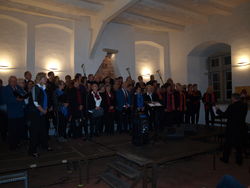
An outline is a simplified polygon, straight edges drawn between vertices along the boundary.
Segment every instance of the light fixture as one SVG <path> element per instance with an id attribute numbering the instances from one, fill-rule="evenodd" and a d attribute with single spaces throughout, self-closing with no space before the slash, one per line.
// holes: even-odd
<path id="1" fill-rule="evenodd" d="M 250 65 L 250 63 L 246 62 L 239 62 L 238 64 L 239 66 L 243 66 Z"/>
<path id="2" fill-rule="evenodd" d="M 11 69 L 16 69 L 12 67 L 11 66 L 11 60 L 8 56 L 4 56 L 0 58 L 0 71 L 3 72 L 9 71 Z"/>
<path id="3" fill-rule="evenodd" d="M 46 59 L 47 68 L 45 68 L 49 71 L 59 72 L 60 66 L 61 64 L 59 60 L 55 58 L 50 58 Z"/>
<path id="4" fill-rule="evenodd" d="M 149 79 L 151 74 L 151 70 L 147 67 L 144 67 L 141 71 L 141 75 L 144 79 L 148 80 Z"/>
<path id="5" fill-rule="evenodd" d="M 248 62 L 240 62 L 236 64 L 231 67 L 241 67 L 242 68 L 250 65 L 250 63 Z"/>
<path id="6" fill-rule="evenodd" d="M 8 68 L 8 65 L 0 65 L 0 69 L 4 69 Z"/>
<path id="7" fill-rule="evenodd" d="M 49 70 L 54 71 L 58 71 L 58 68 L 54 67 L 50 67 Z"/>

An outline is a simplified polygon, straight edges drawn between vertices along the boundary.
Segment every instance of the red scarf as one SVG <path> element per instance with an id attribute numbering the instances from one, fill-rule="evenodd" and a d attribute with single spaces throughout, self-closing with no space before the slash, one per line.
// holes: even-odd
<path id="1" fill-rule="evenodd" d="M 114 95 L 111 93 L 106 92 L 107 96 L 107 106 L 110 107 L 111 105 L 111 100 L 114 100 Z M 109 109 L 108 112 L 113 112 L 116 110 L 112 109 Z"/>
<path id="2" fill-rule="evenodd" d="M 77 102 L 79 105 L 82 105 L 82 101 L 81 92 L 79 88 L 75 88 L 78 90 L 76 90 Z"/>
<path id="3" fill-rule="evenodd" d="M 181 112 L 186 110 L 186 96 L 182 91 L 180 94 L 180 106 L 179 111 L 181 111 Z"/>
<path id="4" fill-rule="evenodd" d="M 211 106 L 214 106 L 216 102 L 215 94 L 214 93 L 208 94 L 210 93 L 206 93 L 205 96 L 205 108 L 208 109 L 210 105 Z"/>
<path id="5" fill-rule="evenodd" d="M 100 100 L 100 96 L 98 92 L 96 92 L 92 91 L 92 93 L 94 97 L 96 100 Z"/>
<path id="6" fill-rule="evenodd" d="M 167 111 L 170 112 L 174 111 L 175 109 L 175 102 L 173 93 L 167 93 L 167 104 L 166 108 L 167 106 Z"/>

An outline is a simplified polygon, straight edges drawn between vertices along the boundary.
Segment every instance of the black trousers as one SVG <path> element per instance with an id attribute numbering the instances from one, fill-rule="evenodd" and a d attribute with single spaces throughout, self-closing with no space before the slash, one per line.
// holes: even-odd
<path id="1" fill-rule="evenodd" d="M 186 124 L 190 124 L 190 123 L 194 124 L 192 120 L 194 116 L 194 108 L 192 104 L 187 104 L 187 111 L 185 113 L 185 122 Z"/>
<path id="2" fill-rule="evenodd" d="M 58 134 L 61 138 L 62 137 L 66 138 L 66 130 L 67 126 L 68 118 L 61 113 L 59 111 L 58 116 Z"/>
<path id="3" fill-rule="evenodd" d="M 115 113 L 113 112 L 106 112 L 104 116 L 105 128 L 105 133 L 108 135 L 113 135 L 114 133 L 114 121 Z"/>
<path id="4" fill-rule="evenodd" d="M 4 141 L 6 141 L 7 136 L 8 124 L 8 120 L 6 112 L 0 110 L 0 131 L 1 139 Z"/>
<path id="5" fill-rule="evenodd" d="M 70 124 L 70 136 L 72 136 L 74 138 L 78 138 L 82 137 L 82 132 L 83 122 L 83 118 L 73 117 L 72 118 Z"/>
<path id="6" fill-rule="evenodd" d="M 196 124 L 197 125 L 199 121 L 200 107 L 200 103 L 196 104 L 194 104 L 193 107 L 193 113 L 191 117 L 191 120 L 192 124 Z"/>
<path id="7" fill-rule="evenodd" d="M 103 117 L 95 117 L 91 116 L 90 119 L 90 137 L 92 138 L 94 136 L 100 136 L 102 134 L 103 130 Z"/>
<path id="8" fill-rule="evenodd" d="M 242 163 L 243 159 L 242 155 L 243 147 L 243 139 L 239 135 L 237 139 L 232 139 L 232 136 L 226 136 L 225 142 L 223 150 L 223 157 L 224 161 L 228 162 L 229 160 L 230 155 L 232 148 L 235 148 L 236 152 L 236 162 L 238 163 Z"/>
<path id="9" fill-rule="evenodd" d="M 175 115 L 174 112 L 165 112 L 164 115 L 164 122 L 166 123 L 164 123 L 167 127 L 171 127 L 174 123 L 175 118 L 174 115 Z"/>
<path id="10" fill-rule="evenodd" d="M 32 113 L 34 114 L 30 115 L 30 145 L 29 152 L 32 153 L 36 153 L 37 151 L 38 146 L 40 146 L 45 149 L 49 148 L 48 147 L 48 135 L 46 123 L 46 115 L 41 115 L 38 113 Z"/>
<path id="11" fill-rule="evenodd" d="M 130 115 L 130 109 L 123 109 L 122 111 L 118 111 L 118 117 L 119 115 L 118 124 L 117 131 L 120 133 L 124 132 L 128 132 L 129 131 Z"/>
<path id="12" fill-rule="evenodd" d="M 153 108 L 149 109 L 149 120 L 151 127 L 151 128 L 154 133 L 154 135 L 158 135 L 159 132 L 163 126 L 162 122 L 161 122 L 163 114 L 163 113 L 162 109 L 156 108 Z"/>
<path id="13" fill-rule="evenodd" d="M 175 116 L 175 122 L 179 127 L 183 122 L 184 124 L 184 115 L 185 113 L 181 111 L 176 111 L 174 112 Z"/>
<path id="14" fill-rule="evenodd" d="M 205 108 L 205 120 L 207 127 L 209 124 L 209 114 L 211 118 L 211 124 L 214 125 L 215 115 L 213 111 L 212 107 L 207 108 L 209 109 Z"/>
<path id="15" fill-rule="evenodd" d="M 9 118 L 8 121 L 8 140 L 10 149 L 16 149 L 21 140 L 23 132 L 24 132 L 24 118 Z"/>

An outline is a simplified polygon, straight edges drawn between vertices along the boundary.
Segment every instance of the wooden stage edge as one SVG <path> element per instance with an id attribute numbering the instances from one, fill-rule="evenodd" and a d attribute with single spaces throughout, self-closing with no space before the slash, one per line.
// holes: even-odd
<path id="1" fill-rule="evenodd" d="M 194 140 L 189 137 L 179 140 L 161 141 L 155 144 L 150 144 L 138 147 L 131 144 L 131 136 L 125 135 L 115 135 L 117 136 L 109 137 L 105 136 L 96 138 L 92 141 L 84 141 L 80 139 L 76 140 L 71 140 L 68 142 L 63 144 L 54 140 L 52 147 L 56 149 L 51 152 L 42 152 L 40 157 L 37 160 L 27 155 L 26 151 L 17 152 L 1 151 L 0 158 L 0 174 L 4 174 L 19 171 L 23 171 L 35 168 L 42 168 L 63 165 L 72 162 L 84 162 L 88 165 L 89 161 L 107 157 L 118 156 L 130 160 L 140 166 L 150 166 L 154 164 L 159 165 L 198 155 L 217 152 L 219 148 L 219 144 Z"/>

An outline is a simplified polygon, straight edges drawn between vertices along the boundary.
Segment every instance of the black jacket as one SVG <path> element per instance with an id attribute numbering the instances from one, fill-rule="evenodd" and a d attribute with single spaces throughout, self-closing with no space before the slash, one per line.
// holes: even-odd
<path id="1" fill-rule="evenodd" d="M 87 99 L 88 102 L 87 107 L 88 110 L 93 110 L 96 106 L 96 105 L 93 94 L 90 92 L 89 93 Z M 100 93 L 100 95 L 102 99 L 100 106 L 100 107 L 104 108 L 104 100 L 105 96 L 104 98 L 103 94 Z"/>
<path id="2" fill-rule="evenodd" d="M 219 117 L 227 118 L 226 137 L 226 139 L 228 139 L 235 143 L 239 143 L 244 135 L 245 127 L 245 122 L 248 110 L 248 108 L 247 104 L 240 101 L 234 103 L 229 105 L 225 112 L 223 112 L 219 110 L 217 110 L 217 113 L 221 116 Z"/>
<path id="3" fill-rule="evenodd" d="M 150 97 L 146 92 L 143 96 L 144 97 L 144 101 L 147 102 L 158 102 L 159 101 L 158 97 L 156 93 L 152 93 L 152 101 Z"/>
<path id="4" fill-rule="evenodd" d="M 84 112 L 84 108 L 86 107 L 85 102 L 85 95 L 80 88 L 76 88 L 74 87 L 72 88 L 68 91 L 67 96 L 69 104 L 69 111 L 71 116 L 72 114 L 72 117 L 78 118 L 82 117 L 82 116 Z M 81 103 L 78 102 L 77 97 L 77 91 L 80 91 Z M 79 110 L 79 106 L 82 105 L 83 105 L 83 110 L 81 111 Z"/>

